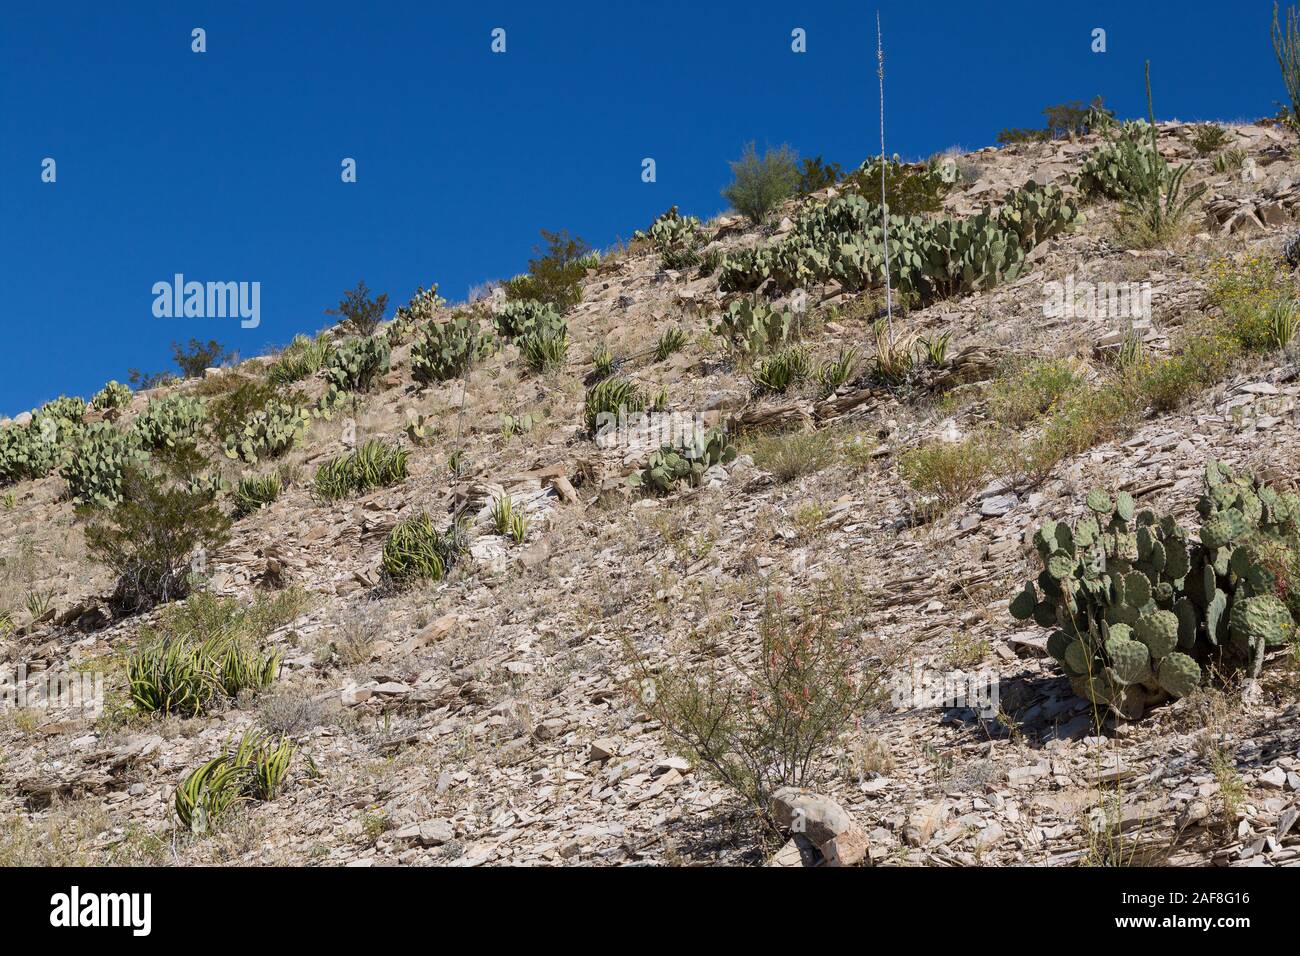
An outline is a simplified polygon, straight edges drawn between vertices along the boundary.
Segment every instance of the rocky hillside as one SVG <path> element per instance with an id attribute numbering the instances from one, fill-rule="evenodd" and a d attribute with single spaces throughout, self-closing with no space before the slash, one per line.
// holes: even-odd
<path id="1" fill-rule="evenodd" d="M 742 252 L 778 243 L 842 186 L 790 201 L 760 230 L 738 215 L 699 225 L 698 255 L 669 270 L 651 238 L 604 254 L 581 282 L 581 301 L 564 312 L 569 348 L 561 366 L 538 374 L 508 336 L 457 378 L 420 384 L 413 376 L 419 336 L 401 322 L 389 330 L 390 362 L 369 390 L 332 391 L 324 369 L 292 385 L 316 411 L 284 455 L 251 461 L 224 455 L 223 436 L 203 433 L 198 446 L 225 478 L 216 505 L 231 514 L 240 477 L 277 473 L 279 496 L 233 521 L 227 542 L 203 556 L 201 589 L 185 599 L 127 611 L 115 597 L 116 573 L 92 556 L 68 480 L 58 469 L 1 488 L 0 660 L 34 682 L 56 670 L 104 674 L 104 713 L 8 708 L 0 714 L 0 862 L 344 865 L 682 864 L 1070 865 L 1153 860 L 1178 864 L 1286 865 L 1300 859 L 1299 669 L 1290 648 L 1272 649 L 1259 679 L 1228 672 L 1129 721 L 1079 696 L 1047 648 L 1049 630 L 1010 615 L 1009 600 L 1042 569 L 1032 536 L 1044 521 L 1080 519 L 1095 487 L 1189 523 L 1211 458 L 1290 489 L 1300 468 L 1296 345 L 1224 351 L 1222 366 L 1198 360 L 1187 336 L 1241 304 L 1232 296 L 1294 281 L 1281 255 L 1300 197 L 1297 137 L 1268 125 L 1224 127 L 1227 141 L 1201 156 L 1191 127 L 1170 123 L 1158 127 L 1162 157 L 1189 166 L 1183 190 L 1204 184 L 1182 228 L 1156 242 L 1130 242 L 1119 202 L 1081 188 L 1078 178 L 1102 134 L 954 155 L 940 214 L 968 221 L 1028 182 L 1057 187 L 1080 213 L 987 286 L 918 300 L 883 328 L 881 287 L 813 274 L 799 295 L 768 278 L 750 295 L 719 288 Z M 854 665 L 884 689 L 850 713 L 798 779 L 819 795 L 785 793 L 767 820 L 665 727 L 635 688 L 638 674 L 753 673 L 776 594 L 778 614 L 825 616 L 853 644 Z M 198 709 L 141 707 L 130 691 L 131 659 L 205 599 L 213 614 L 254 607 L 257 652 L 278 655 L 273 679 Z M 725 429 L 735 453 L 662 493 L 635 485 L 658 441 L 595 442 L 583 413 L 601 344 L 645 399 Z M 240 801 L 206 827 L 177 822 L 176 788 L 251 728 L 289 740 L 293 759 L 273 799 Z M 794 307 L 802 369 L 845 359 L 845 373 L 822 388 L 815 373 L 774 392 L 767 367 L 712 330 L 735 301 Z M 396 587 L 382 555 L 395 527 L 424 511 L 440 529 L 461 514 L 469 548 L 442 576 Z M 85 413 L 124 431 L 155 402 L 180 393 L 214 404 L 243 381 L 265 382 L 278 360 L 271 355 L 133 396 L 119 411 Z M 403 479 L 332 498 L 321 491 L 317 469 L 374 438 L 407 452 Z M 909 675 L 983 673 L 997 689 L 996 708 L 930 704 L 898 691 Z M 1077 291 L 1093 283 L 1145 284 L 1149 315 L 1044 308 L 1057 284 Z M 1127 367 L 1164 376 L 1121 412 L 1097 411 Z M 504 498 L 527 517 L 513 538 L 492 514 Z M 655 349 L 669 328 L 683 332 L 677 349 Z M 469 309 L 489 323 L 498 298 Z"/>

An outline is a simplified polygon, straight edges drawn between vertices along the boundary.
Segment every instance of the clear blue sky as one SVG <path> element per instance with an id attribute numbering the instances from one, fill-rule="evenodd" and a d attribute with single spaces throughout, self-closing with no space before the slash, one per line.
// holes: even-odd
<path id="1" fill-rule="evenodd" d="M 432 280 L 453 300 L 481 281 L 521 272 L 542 228 L 567 228 L 601 248 L 643 226 L 672 203 L 703 217 L 720 211 L 728 166 L 747 140 L 792 146 L 851 166 L 878 148 L 873 4 L 771 0 L 523 3 L 148 2 L 5 3 L 0 18 L 0 411 L 12 414 L 64 393 L 88 395 L 130 367 L 169 369 L 171 340 L 216 338 L 247 356 L 325 324 L 322 312 L 361 277 L 397 305 Z M 1234 120 L 1268 115 L 1285 95 L 1270 43 L 1268 2 L 972 2 L 880 0 L 886 46 L 888 151 L 918 157 L 955 144 L 970 148 L 991 144 L 1002 127 L 1040 125 L 1043 106 L 1099 93 L 1123 116 L 1143 115 L 1142 61 L 1153 60 L 1155 103 L 1161 118 Z M 261 326 L 243 330 L 236 319 L 154 318 L 151 287 L 178 272 L 196 280 L 261 282 Z M 358 183 L 340 182 L 342 158 L 357 159 Z M 490 52 L 492 28 L 507 29 L 507 53 Z M 1107 53 L 1090 52 L 1092 28 L 1107 29 Z M 190 52 L 193 27 L 207 30 L 207 53 Z M 807 30 L 807 54 L 789 50 L 794 27 Z M 657 183 L 640 181 L 642 158 L 657 160 Z M 41 183 L 43 158 L 57 161 L 57 183 Z"/>

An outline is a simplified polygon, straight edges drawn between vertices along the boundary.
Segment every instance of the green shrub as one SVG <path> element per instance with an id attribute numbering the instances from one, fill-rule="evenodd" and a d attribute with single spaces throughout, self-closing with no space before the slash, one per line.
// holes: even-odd
<path id="1" fill-rule="evenodd" d="M 726 659 L 707 654 L 684 665 L 656 666 L 645 660 L 628 639 L 624 648 L 632 673 L 627 687 L 640 708 L 654 720 L 691 762 L 742 796 L 756 813 L 771 823 L 772 797 L 782 786 L 815 787 L 820 769 L 840 739 L 878 701 L 882 675 L 869 666 L 850 600 L 842 590 L 823 585 L 807 597 L 796 599 L 768 593 L 759 623 L 756 653 L 751 657 Z"/>
<path id="2" fill-rule="evenodd" d="M 235 355 L 214 339 L 205 343 L 192 337 L 187 345 L 183 346 L 175 342 L 171 343 L 174 360 L 184 378 L 201 378 L 208 368 L 221 367 L 224 363 L 234 361 Z"/>
<path id="3" fill-rule="evenodd" d="M 885 202 L 891 215 L 910 216 L 942 210 L 942 197 L 949 187 L 940 172 L 925 165 L 915 166 L 903 163 L 896 156 L 884 162 L 884 192 Z M 881 195 L 882 177 L 881 173 L 882 163 L 880 157 L 872 157 L 846 179 L 846 185 L 856 190 L 874 204 L 878 202 Z"/>
<path id="4" fill-rule="evenodd" d="M 347 331 L 363 338 L 368 338 L 374 335 L 383 318 L 388 298 L 386 293 L 371 298 L 369 290 L 363 279 L 354 289 L 346 291 L 337 308 L 325 310 L 325 314 L 340 318 Z"/>
<path id="5" fill-rule="evenodd" d="M 409 452 L 393 444 L 371 439 L 349 454 L 337 457 L 319 467 L 315 477 L 315 491 L 323 501 L 335 501 L 354 494 L 360 494 L 379 488 L 393 485 L 407 478 Z"/>
<path id="6" fill-rule="evenodd" d="M 190 490 L 134 467 L 126 469 L 121 480 L 121 501 L 89 524 L 84 534 L 91 557 L 112 569 L 118 576 L 114 602 L 129 609 L 140 609 L 186 596 L 192 586 L 191 557 L 208 553 L 226 541 L 229 522 L 205 492 Z"/>
<path id="7" fill-rule="evenodd" d="M 454 521 L 445 533 L 438 531 L 429 516 L 422 512 L 399 523 L 390 533 L 384 544 L 381 565 L 384 578 L 392 587 L 402 587 L 422 579 L 434 581 L 442 580 L 460 556 L 469 549 L 465 530 Z"/>
<path id="8" fill-rule="evenodd" d="M 787 146 L 767 149 L 763 157 L 759 158 L 754 143 L 750 142 L 745 148 L 739 161 L 730 163 L 733 180 L 721 193 L 735 210 L 748 218 L 759 226 L 780 203 L 794 195 L 800 186 L 800 175 L 795 152 Z"/>
<path id="9" fill-rule="evenodd" d="M 91 406 L 97 410 L 105 412 L 119 411 L 127 407 L 131 401 L 132 393 L 129 387 L 113 380 L 107 383 L 103 388 L 92 397 Z"/>
<path id="10" fill-rule="evenodd" d="M 246 476 L 240 479 L 232 493 L 235 517 L 241 518 L 269 505 L 277 500 L 283 488 L 283 479 L 279 471 L 273 471 L 265 475 L 257 476 Z"/>
<path id="11" fill-rule="evenodd" d="M 839 163 L 831 162 L 824 162 L 821 156 L 802 159 L 798 192 L 802 197 L 835 185 L 843 176 L 843 171 Z"/>
<path id="12" fill-rule="evenodd" d="M 783 483 L 817 472 L 831 464 L 833 457 L 833 444 L 831 434 L 824 430 L 809 430 L 784 432 L 759 436 L 754 441 L 750 450 L 756 466 L 772 475 L 777 482 Z"/>
<path id="13" fill-rule="evenodd" d="M 899 473 L 923 498 L 917 504 L 918 510 L 928 515 L 940 514 L 963 502 L 988 482 L 991 474 L 1003 464 L 1002 452 L 988 435 L 975 435 L 958 442 L 935 441 L 905 453 L 899 459 Z"/>
<path id="14" fill-rule="evenodd" d="M 555 232 L 540 230 L 547 250 L 535 249 L 536 257 L 530 260 L 528 274 L 501 283 L 507 298 L 512 301 L 530 299 L 553 306 L 558 312 L 563 313 L 581 301 L 582 283 L 591 264 L 590 249 L 580 237 L 570 237 L 566 229 Z"/>
<path id="15" fill-rule="evenodd" d="M 365 393 L 370 391 L 377 379 L 389 370 L 391 351 L 387 338 L 380 334 L 346 341 L 328 359 L 326 365 L 326 378 L 340 390 Z"/>
<path id="16" fill-rule="evenodd" d="M 1224 146 L 1228 138 L 1226 131 L 1218 125 L 1206 123 L 1194 127 L 1191 143 L 1198 154 L 1203 157 L 1208 156 L 1216 152 Z"/>
<path id="17" fill-rule="evenodd" d="M 1114 113 L 1104 107 L 1102 97 L 1096 96 L 1086 108 L 1082 101 L 1076 100 L 1048 107 L 1042 111 L 1046 121 L 1045 126 L 1040 129 L 1015 128 L 1002 130 L 996 139 L 999 145 L 1042 142 L 1074 135 L 1082 135 L 1108 127 L 1113 122 Z"/>
<path id="18" fill-rule="evenodd" d="M 492 353 L 495 339 L 490 332 L 480 331 L 478 320 L 473 315 L 457 314 L 442 322 L 431 322 L 418 334 L 412 347 L 411 358 L 413 379 L 422 384 L 444 381 L 464 375 L 475 362 Z"/>
<path id="19" fill-rule="evenodd" d="M 241 429 L 248 420 L 265 408 L 267 404 L 281 395 L 280 391 L 264 380 L 231 371 L 220 376 L 203 381 L 195 390 L 195 395 L 204 399 L 209 432 L 219 440 Z"/>
<path id="20" fill-rule="evenodd" d="M 285 780 L 295 752 L 293 744 L 286 738 L 266 738 L 258 731 L 251 729 L 245 732 L 238 745 L 197 768 L 186 776 L 177 788 L 174 798 L 174 808 L 181 827 L 199 834 L 208 833 L 232 806 L 251 800 L 266 801 L 273 799 Z"/>
<path id="21" fill-rule="evenodd" d="M 603 341 L 593 348 L 592 357 L 593 369 L 588 380 L 597 382 L 610 377 L 614 374 L 619 363 L 614 354 L 607 344 Z"/>
<path id="22" fill-rule="evenodd" d="M 995 381 L 991 387 L 989 397 L 989 416 L 993 421 L 1012 428 L 1019 428 L 1037 419 L 1051 410 L 1062 398 L 1071 394 L 1084 384 L 1071 363 L 1058 359 L 1032 360 Z"/>

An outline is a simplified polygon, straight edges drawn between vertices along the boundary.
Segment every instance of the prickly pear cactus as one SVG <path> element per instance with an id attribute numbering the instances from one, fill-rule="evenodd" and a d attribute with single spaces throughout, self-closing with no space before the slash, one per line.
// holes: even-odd
<path id="1" fill-rule="evenodd" d="M 112 379 L 98 392 L 92 398 L 91 405 L 96 411 L 107 412 L 118 411 L 125 408 L 131 402 L 132 392 L 129 387 Z"/>
<path id="2" fill-rule="evenodd" d="M 445 381 L 463 375 L 474 362 L 492 353 L 495 339 L 491 333 L 481 332 L 477 318 L 467 314 L 456 314 L 444 321 L 428 323 L 417 335 L 412 346 L 411 359 L 412 375 L 416 382 L 423 384 Z"/>
<path id="3" fill-rule="evenodd" d="M 253 463 L 261 459 L 278 457 L 288 451 L 311 424 L 312 414 L 306 409 L 277 399 L 269 401 L 264 408 L 250 417 L 239 432 L 227 436 L 225 440 L 225 453 L 227 457 Z"/>
<path id="4" fill-rule="evenodd" d="M 628 482 L 631 487 L 662 495 L 670 493 L 683 483 L 695 488 L 701 484 L 708 470 L 714 465 L 731 463 L 737 456 L 736 448 L 731 445 L 727 436 L 721 429 L 713 428 L 701 437 L 698 442 L 685 448 L 667 445 L 651 455 L 645 468 L 629 477 Z"/>
<path id="5" fill-rule="evenodd" d="M 349 341 L 338 348 L 330 357 L 326 366 L 326 379 L 343 391 L 368 392 L 377 378 L 389 370 L 390 362 L 390 347 L 385 335 L 374 335 Z"/>
<path id="6" fill-rule="evenodd" d="M 1072 525 L 1049 521 L 1036 532 L 1034 544 L 1044 568 L 1010 603 L 1012 616 L 1053 629 L 1047 651 L 1062 666 L 1078 694 L 1127 718 L 1139 717 L 1150 703 L 1193 693 L 1211 667 L 1258 666 L 1266 650 L 1288 644 L 1296 638 L 1295 603 L 1288 604 L 1287 575 L 1300 545 L 1300 501 L 1211 461 L 1205 472 L 1205 492 L 1196 506 L 1201 519 L 1198 541 L 1171 517 L 1137 509 L 1130 495 L 1097 490 L 1087 495 L 1087 515 Z"/>
<path id="7" fill-rule="evenodd" d="M 205 406 L 201 399 L 183 395 L 172 395 L 149 403 L 144 412 L 132 423 L 131 430 L 140 447 L 152 450 L 191 445 L 199 438 L 199 430 L 205 417 Z"/>
<path id="8" fill-rule="evenodd" d="M 111 423 L 103 422 L 87 426 L 71 449 L 67 460 L 60 468 L 60 476 L 67 480 L 69 496 L 78 504 L 104 506 L 113 504 L 120 500 L 122 479 L 127 466 L 142 464 L 146 457 L 134 435 L 121 431 Z"/>

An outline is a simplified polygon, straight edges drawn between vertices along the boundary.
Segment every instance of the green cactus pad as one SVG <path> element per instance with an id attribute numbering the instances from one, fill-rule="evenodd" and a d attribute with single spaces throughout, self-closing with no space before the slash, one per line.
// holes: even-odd
<path id="1" fill-rule="evenodd" d="M 1285 603 L 1273 594 L 1264 594 L 1235 601 L 1231 614 L 1230 627 L 1234 649 L 1242 651 L 1255 647 L 1257 641 L 1262 640 L 1268 648 L 1288 644 L 1295 630 L 1295 624 Z"/>
<path id="2" fill-rule="evenodd" d="M 1150 678 L 1150 653 L 1145 645 L 1135 640 L 1117 640 L 1113 638 L 1106 643 L 1106 650 L 1111 662 L 1112 669 L 1116 677 L 1124 684 L 1133 684 L 1143 682 Z"/>
<path id="3" fill-rule="evenodd" d="M 1109 494 L 1102 490 L 1098 489 L 1090 492 L 1087 497 L 1087 505 L 1090 510 L 1100 515 L 1108 514 L 1113 510 L 1113 506 L 1111 498 Z"/>
<path id="4" fill-rule="evenodd" d="M 1193 693 L 1200 684 L 1201 670 L 1197 662 L 1190 657 L 1179 652 L 1175 652 L 1166 656 L 1160 663 L 1157 673 L 1157 679 L 1160 687 L 1174 697 L 1185 697 Z"/>
<path id="5" fill-rule="evenodd" d="M 1153 659 L 1158 660 L 1172 652 L 1178 643 L 1178 619 L 1171 611 L 1157 610 L 1143 616 L 1138 622 L 1134 630 L 1135 639 L 1146 645 Z"/>

